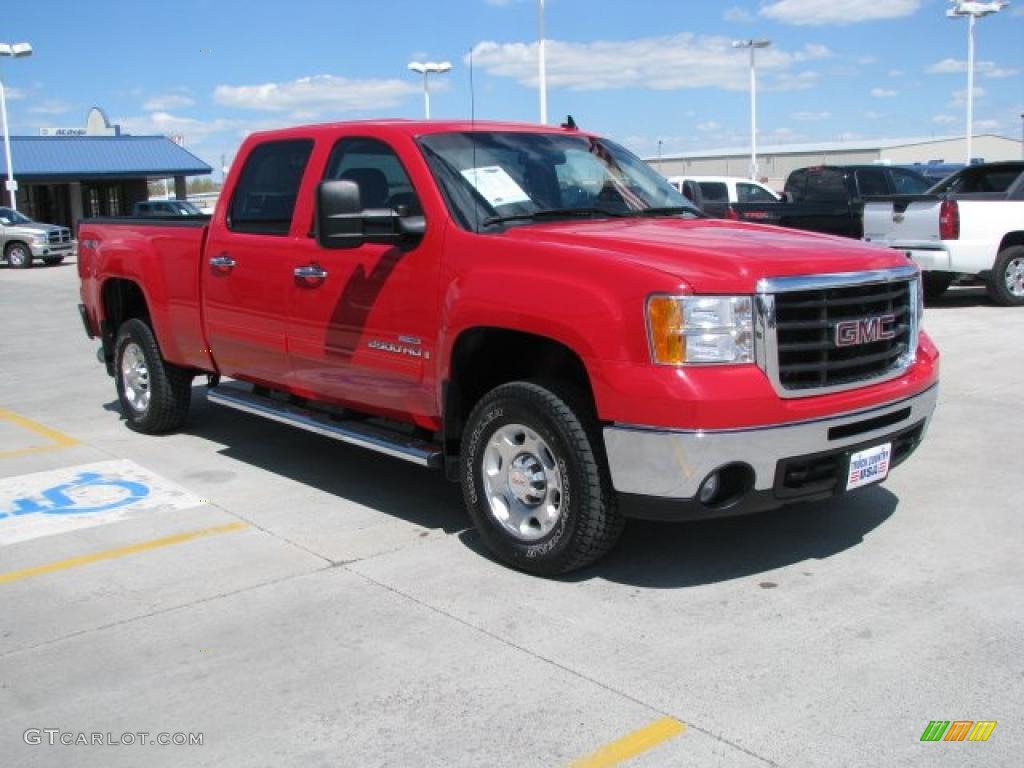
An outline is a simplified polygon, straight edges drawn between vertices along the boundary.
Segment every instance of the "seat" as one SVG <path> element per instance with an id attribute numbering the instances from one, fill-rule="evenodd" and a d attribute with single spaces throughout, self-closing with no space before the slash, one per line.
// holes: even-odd
<path id="1" fill-rule="evenodd" d="M 375 209 L 388 208 L 390 192 L 388 181 L 384 173 L 377 168 L 350 168 L 342 173 L 340 179 L 352 181 L 358 185 L 360 190 L 360 200 L 364 209 Z"/>

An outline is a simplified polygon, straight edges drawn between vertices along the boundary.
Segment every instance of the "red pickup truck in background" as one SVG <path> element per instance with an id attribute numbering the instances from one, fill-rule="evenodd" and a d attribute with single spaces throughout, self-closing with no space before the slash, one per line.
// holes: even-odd
<path id="1" fill-rule="evenodd" d="M 920 274 L 901 254 L 859 242 L 703 217 L 660 176 L 615 143 L 577 130 L 513 124 L 392 121 L 331 124 L 252 134 L 241 147 L 212 218 L 86 220 L 78 232 L 83 322 L 89 335 L 98 337 L 129 426 L 148 434 L 174 430 L 186 420 L 193 377 L 207 376 L 211 401 L 440 470 L 462 484 L 467 508 L 485 543 L 504 561 L 535 574 L 556 574 L 591 563 L 613 547 L 626 517 L 689 519 L 745 513 L 843 493 L 880 480 L 919 445 L 937 400 L 938 352 L 922 330 Z"/>

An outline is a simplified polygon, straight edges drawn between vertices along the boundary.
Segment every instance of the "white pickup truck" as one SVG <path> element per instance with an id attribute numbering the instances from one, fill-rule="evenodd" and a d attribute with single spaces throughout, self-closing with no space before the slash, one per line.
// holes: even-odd
<path id="1" fill-rule="evenodd" d="M 923 270 L 925 297 L 935 298 L 944 292 L 958 274 L 974 275 L 984 282 L 993 301 L 1004 306 L 1024 306 L 1024 161 L 994 163 L 970 166 L 952 175 L 922 195 L 905 195 L 871 199 L 866 203 L 863 216 L 864 240 L 902 251 Z"/>

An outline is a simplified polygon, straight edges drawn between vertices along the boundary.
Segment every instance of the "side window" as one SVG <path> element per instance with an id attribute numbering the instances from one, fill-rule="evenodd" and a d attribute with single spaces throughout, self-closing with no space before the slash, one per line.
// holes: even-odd
<path id="1" fill-rule="evenodd" d="M 710 202 L 719 203 L 729 203 L 728 189 L 726 183 L 714 182 L 699 182 L 699 186 L 705 203 Z"/>
<path id="2" fill-rule="evenodd" d="M 741 182 L 737 184 L 737 192 L 738 202 L 776 202 L 776 198 L 769 192 L 760 186 L 748 183 Z"/>
<path id="3" fill-rule="evenodd" d="M 787 179 L 784 190 L 788 197 L 792 201 L 799 201 L 803 200 L 805 191 L 807 173 L 804 169 L 791 173 Z"/>
<path id="4" fill-rule="evenodd" d="M 932 182 L 915 174 L 898 169 L 891 170 L 894 189 L 897 194 L 920 194 L 925 192 L 932 186 Z"/>
<path id="5" fill-rule="evenodd" d="M 228 225 L 231 230 L 245 233 L 286 235 L 289 230 L 302 177 L 313 147 L 313 141 L 305 139 L 268 142 L 257 146 L 247 158 L 231 202 Z"/>
<path id="6" fill-rule="evenodd" d="M 391 147 L 380 140 L 368 138 L 343 138 L 335 145 L 329 158 L 324 180 L 350 180 L 359 184 L 362 207 L 366 209 L 399 209 L 404 207 L 406 215 L 418 215 L 422 213 L 419 201 L 408 176 L 397 155 Z"/>
<path id="7" fill-rule="evenodd" d="M 847 194 L 843 172 L 836 169 L 823 168 L 819 170 L 810 171 L 807 175 L 807 184 L 803 199 L 807 202 L 829 203 L 846 202 Z"/>
<path id="8" fill-rule="evenodd" d="M 858 169 L 855 173 L 857 181 L 857 187 L 861 196 L 880 195 L 884 195 L 889 194 L 889 188 L 884 169 L 878 168 L 873 168 L 871 169 Z"/>

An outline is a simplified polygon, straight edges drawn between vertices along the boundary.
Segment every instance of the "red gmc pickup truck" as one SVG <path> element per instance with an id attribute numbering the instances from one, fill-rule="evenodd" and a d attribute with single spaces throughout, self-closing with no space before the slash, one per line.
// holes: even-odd
<path id="1" fill-rule="evenodd" d="M 669 183 L 617 144 L 572 128 L 477 122 L 416 122 L 395 120 L 330 124 L 253 134 L 242 145 L 213 217 L 92 219 L 82 223 L 78 232 L 83 322 L 90 337 L 98 337 L 129 427 L 148 434 L 174 430 L 186 420 L 193 377 L 207 377 L 208 400 L 445 472 L 462 486 L 467 509 L 484 542 L 506 563 L 536 574 L 559 574 L 591 563 L 612 548 L 627 517 L 681 520 L 738 514 L 837 495 L 880 481 L 919 446 L 937 400 L 938 352 L 922 330 L 920 273 L 901 254 L 860 242 L 702 217 Z"/>

